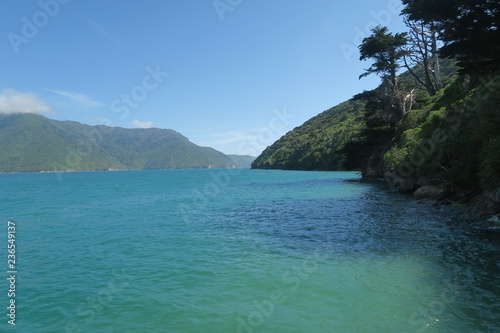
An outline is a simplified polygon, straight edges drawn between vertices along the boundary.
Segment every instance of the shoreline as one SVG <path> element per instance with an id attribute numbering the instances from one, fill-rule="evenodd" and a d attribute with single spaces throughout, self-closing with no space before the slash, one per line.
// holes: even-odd
<path id="1" fill-rule="evenodd" d="M 454 211 L 461 210 L 458 214 L 462 215 L 474 225 L 482 230 L 500 233 L 500 188 L 495 194 L 482 192 L 463 191 L 465 192 L 452 191 L 443 185 L 423 186 L 414 191 L 403 191 L 398 189 L 394 190 L 403 195 L 411 195 L 417 203 L 434 206 L 447 206 Z M 73 170 L 57 171 L 55 170 L 0 172 L 0 174 L 30 174 L 53 173 L 99 172 L 140 171 L 171 170 L 201 170 L 216 169 L 212 167 L 207 167 L 203 168 L 171 169 L 116 169 L 112 168 L 100 170 Z M 347 182 L 374 183 L 384 184 L 390 190 L 390 185 L 384 178 L 362 177 L 358 179 L 348 179 L 343 181 Z"/>
<path id="2" fill-rule="evenodd" d="M 52 170 L 32 171 L 24 171 L 0 172 L 0 174 L 25 174 L 46 173 L 53 173 L 82 172 L 96 172 L 117 171 L 131 171 L 128 169 L 113 169 L 109 168 L 111 169 L 97 170 L 70 170 L 60 171 Z"/>
<path id="3" fill-rule="evenodd" d="M 417 203 L 435 206 L 450 207 L 453 211 L 461 210 L 459 213 L 481 230 L 487 231 L 500 232 L 500 188 L 496 192 L 462 191 L 456 191 L 452 190 L 442 183 L 441 185 L 422 186 L 413 191 L 407 191 L 396 189 L 395 191 L 401 194 L 411 195 Z M 363 177 L 359 182 L 370 183 L 383 183 L 390 189 L 391 187 L 387 180 L 380 178 Z"/>
<path id="4" fill-rule="evenodd" d="M 6 172 L 0 171 L 0 174 L 28 174 L 49 173 L 65 173 L 88 172 L 107 172 L 130 171 L 142 171 L 165 170 L 205 170 L 212 169 L 210 170 L 223 169 L 246 169 L 242 167 L 222 167 L 218 168 L 211 166 L 212 167 L 189 168 L 155 169 L 117 169 L 109 168 L 111 169 L 93 170 L 73 170 L 57 171 L 53 170 L 31 171 L 18 171 Z"/>

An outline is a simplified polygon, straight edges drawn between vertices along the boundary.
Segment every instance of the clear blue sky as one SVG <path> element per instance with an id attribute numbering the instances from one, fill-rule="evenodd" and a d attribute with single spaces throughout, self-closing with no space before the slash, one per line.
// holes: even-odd
<path id="1" fill-rule="evenodd" d="M 257 154 L 284 134 L 312 117 L 366 89 L 373 89 L 380 82 L 376 76 L 358 80 L 358 76 L 371 64 L 358 62 L 357 45 L 377 23 L 388 25 L 391 31 L 404 31 L 404 26 L 398 12 L 401 6 L 400 0 L 356 0 L 346 1 L 324 0 L 84 0 L 24 0 L 20 1 L 2 1 L 1 21 L 1 39 L 0 112 L 36 112 L 58 120 L 73 120 L 92 125 L 101 123 L 128 128 L 145 127 L 171 128 L 183 134 L 196 144 L 213 147 L 225 153 Z"/>

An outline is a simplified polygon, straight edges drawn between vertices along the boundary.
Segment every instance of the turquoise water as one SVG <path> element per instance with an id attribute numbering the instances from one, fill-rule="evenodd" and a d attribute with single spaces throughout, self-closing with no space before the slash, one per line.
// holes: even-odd
<path id="1" fill-rule="evenodd" d="M 8 282 L 2 278 L 0 295 L 4 313 L 0 317 L 0 332 L 386 332 L 500 332 L 499 241 L 470 227 L 447 209 L 418 205 L 411 198 L 387 191 L 383 186 L 344 181 L 359 177 L 356 173 L 301 172 L 242 170 L 168 170 L 48 174 L 16 174 L 0 175 L 3 267 L 7 278 L 7 219 L 15 220 L 17 249 L 16 326 L 7 324 Z"/>

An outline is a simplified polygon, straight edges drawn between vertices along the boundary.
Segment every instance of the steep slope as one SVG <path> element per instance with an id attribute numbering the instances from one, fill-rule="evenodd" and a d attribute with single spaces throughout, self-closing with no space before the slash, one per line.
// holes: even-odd
<path id="1" fill-rule="evenodd" d="M 351 99 L 332 108 L 312 118 L 300 126 L 289 132 L 264 151 L 252 164 L 252 168 L 261 169 L 320 170 L 325 171 L 346 170 L 364 170 L 370 167 L 368 160 L 372 159 L 371 165 L 382 160 L 387 147 L 395 132 L 395 128 L 379 127 L 380 128 L 367 127 L 366 109 L 366 101 L 356 96 Z M 415 81 L 412 75 L 407 71 L 398 76 L 401 86 L 410 91 L 415 88 L 417 107 L 419 100 L 426 100 L 429 96 Z M 444 85 L 450 83 L 455 77 L 457 69 L 453 60 L 443 59 L 441 63 L 441 69 L 442 81 Z M 417 68 L 413 71 L 419 75 L 423 75 L 421 70 Z M 372 91 L 379 91 L 380 87 Z"/>
<path id="2" fill-rule="evenodd" d="M 74 169 L 83 170 L 99 170 L 111 168 L 124 168 L 124 166 L 118 163 L 104 153 L 100 147 L 93 147 L 90 153 L 84 152 L 82 143 L 87 139 L 82 133 L 89 130 L 84 125 L 78 126 L 68 124 L 73 131 L 67 128 L 64 123 L 53 121 L 44 117 L 32 114 L 15 114 L 11 115 L 0 115 L 0 172 L 31 172 L 57 170 L 68 170 Z M 86 159 L 81 159 L 84 154 Z M 78 168 L 72 166 L 77 164 Z M 66 166 L 61 169 L 60 166 Z"/>
<path id="3" fill-rule="evenodd" d="M 224 154 L 211 148 L 197 146 L 180 134 L 172 130 L 164 129 L 127 129 L 115 127 L 83 125 L 77 122 L 52 120 L 39 115 L 29 114 L 14 114 L 10 115 L 0 115 L 0 172 L 27 172 L 50 171 L 127 169 L 166 169 L 224 167 L 232 166 L 234 162 Z"/>
<path id="4" fill-rule="evenodd" d="M 494 191 L 500 204 L 500 95 L 500 75 L 493 75 L 489 77 L 483 77 L 477 82 L 473 82 L 465 77 L 459 77 L 421 109 L 409 112 L 398 126 L 396 135 L 393 139 L 391 149 L 385 154 L 381 167 L 389 184 L 404 191 L 412 191 L 423 185 L 446 185 L 452 192 L 465 191 Z"/>
<path id="5" fill-rule="evenodd" d="M 500 213 L 500 114 L 499 109 L 500 73 L 478 76 L 457 76 L 450 73 L 445 80 L 446 86 L 432 97 L 419 91 L 412 110 L 407 112 L 401 121 L 387 125 L 371 125 L 367 104 L 356 98 L 322 113 L 285 135 L 262 153 L 253 164 L 253 168 L 272 169 L 322 170 L 361 170 L 365 179 L 383 179 L 395 190 L 413 193 L 419 198 L 432 198 L 435 202 L 460 204 L 472 202 L 485 217 Z M 407 84 L 412 88 L 410 80 Z"/>
<path id="6" fill-rule="evenodd" d="M 344 156 L 338 151 L 347 142 L 358 135 L 363 129 L 364 104 L 359 101 L 349 100 L 322 113 L 289 132 L 264 151 L 252 164 L 252 168 L 259 169 L 312 170 L 339 170 L 343 169 Z"/>

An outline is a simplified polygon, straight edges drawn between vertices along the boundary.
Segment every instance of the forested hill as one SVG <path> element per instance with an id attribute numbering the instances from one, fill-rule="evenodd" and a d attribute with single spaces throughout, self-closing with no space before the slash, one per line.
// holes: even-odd
<path id="1" fill-rule="evenodd" d="M 71 121 L 58 121 L 34 114 L 0 115 L 0 172 L 78 171 L 89 171 L 114 169 L 123 170 L 201 168 L 233 167 L 234 163 L 228 156 L 214 149 L 195 145 L 179 133 L 168 129 L 128 129 L 104 126 L 91 126 Z"/>
<path id="2" fill-rule="evenodd" d="M 382 86 L 372 91 L 357 95 L 345 102 L 331 108 L 310 119 L 300 126 L 289 132 L 269 147 L 253 162 L 252 167 L 258 169 L 307 170 L 329 171 L 350 170 L 362 170 L 367 164 L 361 163 L 361 159 L 366 159 L 373 153 L 375 148 L 386 143 L 391 140 L 395 132 L 395 128 L 390 126 L 382 126 L 370 127 L 373 120 L 367 106 L 366 96 L 370 94 L 378 94 L 383 88 Z M 457 69 L 454 61 L 443 59 L 441 63 L 441 73 L 444 84 L 450 83 L 456 76 Z M 415 83 L 411 74 L 407 71 L 398 77 L 401 84 L 410 87 L 415 87 Z M 428 97 L 424 92 L 420 92 L 416 100 L 421 105 Z M 356 156 L 352 156 L 352 150 L 356 150 Z M 368 104 L 368 108 L 374 106 Z"/>
<path id="3" fill-rule="evenodd" d="M 331 171 L 346 170 L 361 170 L 364 178 L 385 180 L 391 188 L 406 192 L 415 192 L 418 198 L 429 196 L 433 199 L 445 203 L 457 203 L 476 202 L 487 217 L 500 212 L 500 93 L 500 75 L 492 74 L 473 79 L 467 76 L 457 76 L 434 96 L 417 99 L 415 108 L 406 112 L 403 118 L 394 125 L 370 127 L 370 109 L 362 99 L 367 96 L 358 96 L 318 115 L 285 135 L 264 151 L 252 164 L 252 168 L 263 169 L 319 170 Z"/>
<path id="4" fill-rule="evenodd" d="M 289 132 L 269 147 L 253 162 L 252 167 L 258 169 L 308 170 L 341 170 L 345 168 L 344 163 L 345 158 L 339 150 L 344 145 L 358 136 L 363 128 L 364 105 L 361 101 L 349 100 L 322 113 Z"/>
<path id="5" fill-rule="evenodd" d="M 361 170 L 364 178 L 384 179 L 393 189 L 414 193 L 418 198 L 427 197 L 446 203 L 482 202 L 489 214 L 500 213 L 500 63 L 498 55 L 500 51 L 500 8 L 497 1 L 489 0 L 437 1 L 433 0 L 401 0 L 405 6 L 402 14 L 409 31 L 405 33 L 390 33 L 387 27 L 377 26 L 359 47 L 361 61 L 372 61 L 372 65 L 359 78 L 374 74 L 381 78 L 381 85 L 376 89 L 359 93 L 348 101 L 318 115 L 285 135 L 263 152 L 252 164 L 252 168 L 311 170 Z"/>

